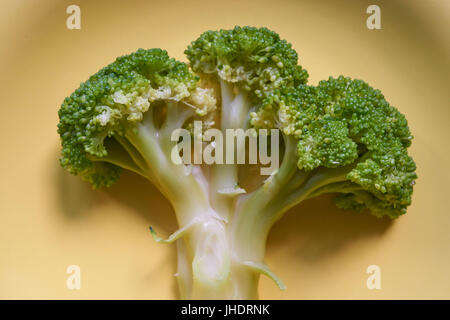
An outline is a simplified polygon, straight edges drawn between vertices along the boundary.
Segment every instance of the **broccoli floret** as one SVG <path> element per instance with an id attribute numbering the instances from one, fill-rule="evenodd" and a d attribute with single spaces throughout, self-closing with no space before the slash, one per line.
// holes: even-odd
<path id="1" fill-rule="evenodd" d="M 379 90 L 375 90 L 362 80 L 354 80 L 341 76 L 321 81 L 317 87 L 302 85 L 290 90 L 280 99 L 268 98 L 260 110 L 252 115 L 252 124 L 256 127 L 266 127 L 277 126 L 281 128 L 286 140 L 292 140 L 297 146 L 284 156 L 295 157 L 297 169 L 302 173 L 296 173 L 294 179 L 301 175 L 301 180 L 315 178 L 315 171 L 325 175 L 325 171 L 332 176 L 343 168 L 347 168 L 346 175 L 338 175 L 342 183 L 352 182 L 361 189 L 352 193 L 352 198 L 346 192 L 338 202 L 340 207 L 362 207 L 366 202 L 368 209 L 375 208 L 377 201 L 384 202 L 376 205 L 382 208 L 389 208 L 389 210 L 372 210 L 371 212 L 378 216 L 388 215 L 394 218 L 406 212 L 406 208 L 411 202 L 412 189 L 416 178 L 415 164 L 406 149 L 411 145 L 412 136 L 404 116 L 387 102 Z M 331 192 L 329 188 L 321 182 L 321 189 L 314 191 L 315 196 L 322 191 Z M 334 186 L 335 192 L 340 192 L 338 184 Z M 350 199 L 358 202 L 350 205 Z M 334 177 L 332 183 L 338 182 Z M 365 196 L 368 192 L 372 197 Z"/>
<path id="2" fill-rule="evenodd" d="M 156 241 L 163 243 L 177 242 L 178 262 L 177 277 L 182 298 L 256 298 L 259 274 L 267 275 L 283 290 L 285 285 L 263 262 L 267 236 L 272 226 L 291 207 L 307 199 L 326 193 L 336 193 L 335 203 L 340 208 L 362 211 L 366 209 L 378 217 L 396 218 L 403 214 L 411 203 L 416 167 L 408 152 L 412 137 L 405 117 L 387 102 L 381 93 L 363 81 L 341 76 L 322 81 L 316 86 L 307 85 L 308 74 L 298 63 L 297 52 L 274 32 L 264 28 L 236 27 L 232 30 L 206 31 L 185 50 L 190 66 L 169 57 L 166 51 L 159 49 L 143 50 L 121 57 L 92 76 L 64 101 L 59 111 L 60 122 L 58 128 L 62 145 L 61 166 L 91 183 L 94 188 L 109 187 L 119 179 L 121 170 L 130 170 L 151 181 L 172 204 L 180 228 L 165 241 L 151 227 L 151 233 Z M 173 162 L 173 154 L 181 155 L 177 147 L 181 140 L 173 137 L 174 131 L 185 128 L 189 137 L 182 137 L 195 145 L 204 143 L 206 127 L 224 133 L 229 129 L 277 129 L 281 134 L 282 165 L 254 189 L 244 190 L 242 170 L 249 170 L 248 166 L 214 163 L 210 165 Z M 249 148 L 245 141 L 238 141 L 231 150 L 223 146 L 226 152 L 238 152 Z M 201 131 L 196 131 L 196 120 L 203 120 Z"/>
<path id="3" fill-rule="evenodd" d="M 252 244 L 243 248 L 240 241 L 248 241 L 248 237 L 235 237 L 235 246 L 241 251 L 240 255 L 257 259 L 263 255 L 267 234 L 271 227 L 288 209 L 304 200 L 326 193 L 337 193 L 336 203 L 337 207 L 361 211 L 366 207 L 374 216 L 396 218 L 406 212 L 406 208 L 410 205 L 413 186 L 417 177 L 415 164 L 407 151 L 412 139 L 405 117 L 396 109 L 388 104 L 381 92 L 372 88 L 365 82 L 340 76 L 320 82 L 318 86 L 301 85 L 293 89 L 280 90 L 285 93 L 266 99 L 261 108 L 252 114 L 252 125 L 256 127 L 279 127 L 283 133 L 285 148 L 282 165 L 265 184 L 251 193 L 242 196 L 238 203 L 233 221 L 236 235 L 243 234 L 244 229 L 254 235 L 251 239 Z"/>
<path id="4" fill-rule="evenodd" d="M 223 81 L 236 84 L 240 88 L 249 92 L 250 96 L 259 98 L 267 96 L 278 88 L 297 85 L 306 83 L 308 76 L 307 72 L 299 66 L 297 53 L 286 40 L 281 40 L 278 34 L 266 28 L 242 27 L 236 27 L 232 30 L 207 31 L 191 44 L 185 52 L 195 72 L 217 75 Z"/>
<path id="5" fill-rule="evenodd" d="M 60 122 L 58 128 L 62 143 L 62 152 L 61 165 L 70 172 L 92 183 L 95 188 L 112 185 L 119 178 L 121 168 L 129 169 L 148 178 L 153 174 L 149 168 L 140 145 L 146 143 L 147 134 L 162 128 L 157 128 L 157 113 L 161 115 L 167 112 L 167 105 L 171 107 L 165 126 L 181 127 L 189 117 L 204 115 L 215 108 L 215 100 L 210 90 L 197 87 L 199 77 L 193 74 L 185 64 L 169 58 L 166 51 L 159 49 L 144 50 L 140 48 L 137 52 L 121 57 L 89 78 L 71 95 L 65 99 L 59 111 Z M 158 157 L 157 150 L 147 150 L 148 156 Z M 170 140 L 157 142 L 163 147 L 165 143 L 170 145 Z M 179 116 L 172 113 L 181 112 Z M 183 107 L 184 103 L 190 107 Z M 165 102 L 164 107 L 160 102 Z"/>

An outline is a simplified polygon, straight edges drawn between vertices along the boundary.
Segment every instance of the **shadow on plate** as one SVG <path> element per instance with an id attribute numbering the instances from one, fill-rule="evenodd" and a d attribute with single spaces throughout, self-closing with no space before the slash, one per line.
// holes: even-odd
<path id="1" fill-rule="evenodd" d="M 288 243 L 295 243 L 295 251 L 290 253 L 296 256 L 296 258 L 312 264 L 319 262 L 359 240 L 372 237 L 382 237 L 394 222 L 388 218 L 378 218 L 370 214 L 367 210 L 361 213 L 340 209 L 335 206 L 332 200 L 334 196 L 333 194 L 327 194 L 306 201 L 298 205 L 287 212 L 284 217 L 275 224 L 269 236 L 267 250 L 277 250 L 277 248 L 282 248 Z M 294 247 L 290 244 L 289 248 Z"/>

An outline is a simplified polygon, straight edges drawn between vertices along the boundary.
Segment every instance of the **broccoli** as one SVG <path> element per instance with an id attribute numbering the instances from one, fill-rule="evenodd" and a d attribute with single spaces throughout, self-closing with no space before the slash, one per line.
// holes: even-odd
<path id="1" fill-rule="evenodd" d="M 405 213 L 410 203 L 416 176 L 416 165 L 407 150 L 413 140 L 405 117 L 387 102 L 381 92 L 363 81 L 341 76 L 322 81 L 316 86 L 308 85 L 308 72 L 298 65 L 298 56 L 289 43 L 267 28 L 237 27 L 231 30 L 206 31 L 185 50 L 190 65 L 171 59 L 165 51 L 160 49 L 138 50 L 134 53 L 121 57 L 92 76 L 64 100 L 59 111 L 58 131 L 62 145 L 61 165 L 71 173 L 91 183 L 94 188 L 109 187 L 118 180 L 123 169 L 132 171 L 151 181 L 172 204 L 180 228 L 165 241 L 149 228 L 156 242 L 177 244 L 178 260 L 177 278 L 181 297 L 185 299 L 256 299 L 260 273 L 268 276 L 283 290 L 286 285 L 263 263 L 267 236 L 272 226 L 288 209 L 305 200 L 326 193 L 336 193 L 335 202 L 338 207 L 358 211 L 367 209 L 377 217 L 396 218 Z M 172 137 L 175 130 L 185 128 L 194 143 L 204 144 L 206 128 L 214 128 L 224 133 L 228 129 L 277 129 L 280 133 L 281 165 L 263 181 L 255 174 L 256 187 L 243 187 L 243 179 L 252 173 L 248 166 L 236 164 L 189 164 L 190 157 L 183 152 L 184 163 L 173 161 L 174 150 L 178 157 L 181 137 Z M 231 151 L 248 148 L 244 141 L 238 141 Z M 204 124 L 200 133 L 193 129 L 197 120 Z"/>

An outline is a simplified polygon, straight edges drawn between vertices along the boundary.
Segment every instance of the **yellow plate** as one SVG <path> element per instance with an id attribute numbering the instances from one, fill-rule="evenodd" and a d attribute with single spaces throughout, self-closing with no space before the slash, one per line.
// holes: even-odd
<path id="1" fill-rule="evenodd" d="M 184 60 L 183 50 L 191 40 L 207 29 L 230 28 L 236 25 L 267 26 L 291 42 L 300 55 L 300 63 L 309 71 L 311 83 L 342 74 L 365 80 L 384 93 L 388 101 L 406 115 L 415 138 L 410 150 L 417 163 L 419 176 L 409 212 L 395 222 L 335 209 L 328 196 L 311 200 L 293 209 L 274 228 L 269 239 L 266 263 L 287 283 L 288 289 L 282 292 L 263 276 L 260 286 L 260 296 L 264 299 L 341 299 L 450 298 L 450 217 L 449 206 L 450 160 L 449 143 L 450 7 L 448 1 L 376 1 L 381 10 L 381 30 L 368 30 L 366 9 L 373 1 L 325 1 L 265 0 L 193 1 L 181 0 L 159 1 L 56 1 L 2 1 L 0 7 L 0 146 L 0 298 L 57 299 L 104 298 L 147 299 L 171 299 L 178 298 L 175 279 L 175 247 L 157 245 L 146 228 L 152 224 L 161 235 L 175 231 L 176 224 L 168 202 L 148 183 L 133 174 L 125 174 L 120 182 L 108 190 L 94 192 L 84 183 L 64 172 L 58 165 L 59 138 L 56 132 L 57 111 L 63 99 L 92 74 L 121 55 L 143 48 L 159 47 L 167 49 L 170 55 Z M 66 28 L 67 7 L 74 2 L 81 7 L 81 30 Z M 368 265 L 378 265 L 381 271 L 381 290 L 369 290 L 366 285 Z M 66 268 L 77 264 L 81 269 L 81 290 L 68 290 Z"/>

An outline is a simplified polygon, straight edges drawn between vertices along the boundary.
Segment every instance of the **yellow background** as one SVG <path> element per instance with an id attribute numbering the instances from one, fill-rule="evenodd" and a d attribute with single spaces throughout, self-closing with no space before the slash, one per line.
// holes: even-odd
<path id="1" fill-rule="evenodd" d="M 341 74 L 363 79 L 382 91 L 390 102 L 406 115 L 415 138 L 410 150 L 417 163 L 419 178 L 408 214 L 395 221 L 335 209 L 327 196 L 304 203 L 290 211 L 274 228 L 268 241 L 267 264 L 287 283 L 288 289 L 282 293 L 266 277 L 261 279 L 260 296 L 264 299 L 309 299 L 450 298 L 450 187 L 449 118 L 450 5 L 448 1 L 375 1 L 255 1 L 195 1 L 183 0 L 151 1 L 1 1 L 0 22 L 0 298 L 97 298 L 170 299 L 178 297 L 174 275 L 176 266 L 175 247 L 155 244 L 147 230 L 151 224 L 164 236 L 177 228 L 169 204 L 149 183 L 131 173 L 125 174 L 120 182 L 108 190 L 93 192 L 89 186 L 63 171 L 58 165 L 59 141 L 56 131 L 57 111 L 63 99 L 92 74 L 121 55 L 143 48 L 159 47 L 167 49 L 170 55 L 184 60 L 183 51 L 187 44 L 207 29 L 230 28 L 236 25 L 268 26 L 290 41 L 299 53 L 301 64 L 310 72 L 310 83 Z M 66 25 L 66 6 L 74 3 L 81 7 L 82 30 L 67 30 Z M 382 30 L 368 30 L 365 23 L 368 4 L 378 4 L 381 8 Z M 66 287 L 66 267 L 73 264 L 81 266 L 81 290 L 70 291 Z M 372 264 L 380 265 L 382 290 L 366 289 L 366 267 Z"/>

